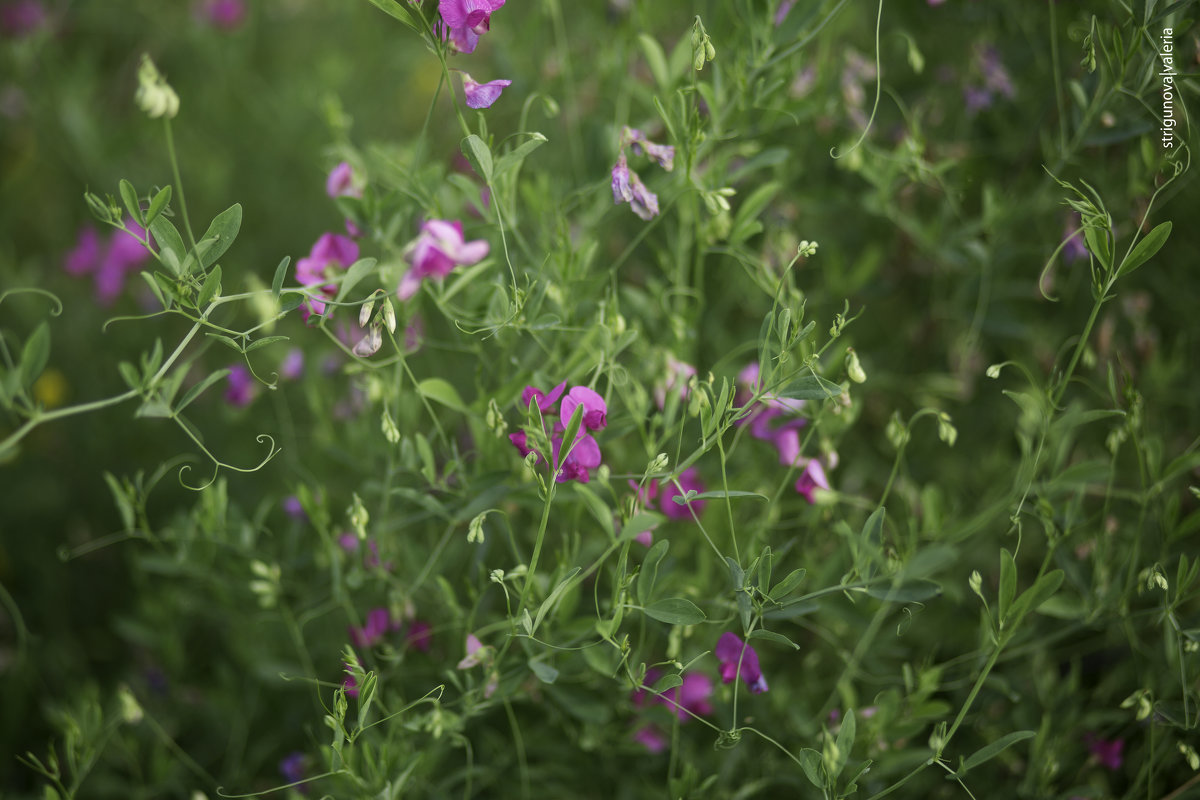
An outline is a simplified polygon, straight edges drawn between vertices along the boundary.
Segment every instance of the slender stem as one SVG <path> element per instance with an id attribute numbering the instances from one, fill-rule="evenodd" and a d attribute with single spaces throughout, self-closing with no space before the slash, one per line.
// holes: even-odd
<path id="1" fill-rule="evenodd" d="M 546 496 L 543 512 L 532 555 L 519 600 L 516 618 L 520 617 L 525 608 L 540 556 L 548 523 L 548 519 L 555 492 L 555 479 L 551 474 Z"/>
<path id="2" fill-rule="evenodd" d="M 174 144 L 171 123 L 169 118 L 164 118 L 164 125 L 169 159 L 171 166 L 177 194 L 179 201 L 181 214 L 189 245 L 192 251 L 196 251 L 196 241 L 191 228 Z"/>

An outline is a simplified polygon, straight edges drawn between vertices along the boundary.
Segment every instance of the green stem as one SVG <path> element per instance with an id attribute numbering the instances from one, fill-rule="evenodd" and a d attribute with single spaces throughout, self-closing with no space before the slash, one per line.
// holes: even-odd
<path id="1" fill-rule="evenodd" d="M 196 241 L 190 225 L 189 217 L 174 144 L 171 123 L 169 118 L 164 118 L 164 125 L 169 159 L 171 166 L 177 194 L 179 200 L 181 215 L 191 251 L 196 252 Z"/>

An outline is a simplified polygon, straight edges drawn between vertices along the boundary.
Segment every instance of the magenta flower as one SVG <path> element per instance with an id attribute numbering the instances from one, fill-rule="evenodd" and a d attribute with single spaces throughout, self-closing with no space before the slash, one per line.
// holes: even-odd
<path id="1" fill-rule="evenodd" d="M 1120 739 L 1106 740 L 1089 733 L 1085 737 L 1089 751 L 1104 766 L 1110 770 L 1117 770 L 1122 766 L 1124 741 Z"/>
<path id="2" fill-rule="evenodd" d="M 228 385 L 225 395 L 226 402 L 236 407 L 244 407 L 250 404 L 257 394 L 256 382 L 247 367 L 241 364 L 232 366 L 230 373 L 227 377 Z"/>
<path id="3" fill-rule="evenodd" d="M 480 36 L 490 30 L 490 16 L 505 4 L 505 0 L 439 0 L 438 10 L 451 41 L 458 50 L 468 54 L 473 52 Z"/>
<path id="4" fill-rule="evenodd" d="M 686 722 L 690 716 L 689 712 L 699 716 L 707 715 L 713 713 L 713 707 L 709 699 L 713 692 L 713 682 L 707 675 L 697 672 L 689 672 L 683 676 L 683 684 L 669 690 L 656 699 L 668 708 L 673 709 L 681 721 Z"/>
<path id="5" fill-rule="evenodd" d="M 544 393 L 539 389 L 531 385 L 526 386 L 522 393 L 522 407 L 527 409 L 531 400 L 536 397 L 538 406 L 543 413 L 556 413 L 552 410 L 565 390 L 568 381 L 564 381 L 552 389 L 548 394 Z"/>
<path id="6" fill-rule="evenodd" d="M 342 161 L 332 169 L 327 178 L 326 185 L 327 195 L 332 198 L 343 196 L 361 198 L 363 193 L 361 187 L 356 186 L 354 170 L 348 162 Z M 348 225 L 353 223 L 347 220 Z"/>
<path id="7" fill-rule="evenodd" d="M 342 685 L 347 696 L 357 698 L 359 695 L 359 690 L 355 676 L 353 667 L 349 664 L 344 663 L 344 672 L 346 676 L 343 680 Z M 361 669 L 361 660 L 358 665 Z"/>
<path id="8" fill-rule="evenodd" d="M 198 9 L 201 20 L 219 29 L 228 32 L 236 29 L 243 23 L 246 15 L 246 8 L 244 0 L 204 0 Z"/>
<path id="9" fill-rule="evenodd" d="M 432 642 L 432 629 L 429 623 L 415 619 L 410 625 L 405 635 L 405 641 L 406 645 L 416 650 L 423 652 L 429 652 Z"/>
<path id="10" fill-rule="evenodd" d="M 481 84 L 476 81 L 466 72 L 461 72 L 466 104 L 471 109 L 485 109 L 490 107 L 499 97 L 503 89 L 511 85 L 512 80 L 494 80 L 487 83 Z"/>
<path id="11" fill-rule="evenodd" d="M 286 380 L 294 380 L 298 378 L 303 374 L 304 362 L 304 356 L 303 351 L 299 348 L 292 348 L 287 353 L 279 368 L 279 373 L 280 377 Z"/>
<path id="12" fill-rule="evenodd" d="M 149 240 L 147 232 L 136 223 L 129 221 L 124 229 L 116 230 L 106 244 L 95 230 L 89 227 L 81 230 L 76 246 L 67 256 L 64 262 L 65 271 L 74 276 L 93 274 L 96 300 L 103 305 L 110 305 L 121 292 L 127 273 L 136 270 L 150 258 L 150 252 L 143 243 Z"/>
<path id="13" fill-rule="evenodd" d="M 648 190 L 636 173 L 629 170 L 623 150 L 612 170 L 612 187 L 615 205 L 624 202 L 629 203 L 634 213 L 644 220 L 648 221 L 654 218 L 659 212 L 657 196 Z"/>
<path id="14" fill-rule="evenodd" d="M 720 672 L 723 683 L 730 683 L 738 676 L 746 683 L 752 693 L 759 694 L 766 692 L 769 688 L 760 668 L 757 654 L 753 647 L 745 643 L 737 636 L 730 631 L 722 634 L 713 653 L 720 663 Z"/>
<path id="15" fill-rule="evenodd" d="M 582 405 L 584 408 L 582 421 L 583 427 L 589 430 L 600 430 L 606 426 L 606 417 L 607 407 L 603 398 L 592 389 L 582 386 L 577 386 L 572 388 L 562 400 L 560 414 L 561 420 L 569 420 L 578 406 Z"/>
<path id="16" fill-rule="evenodd" d="M 808 459 L 803 472 L 796 482 L 795 489 L 800 494 L 811 504 L 815 504 L 814 493 L 815 489 L 829 490 L 831 488 L 824 470 L 820 462 L 816 459 Z"/>
<path id="17" fill-rule="evenodd" d="M 660 487 L 661 498 L 660 507 L 663 513 L 668 517 L 675 520 L 692 519 L 692 514 L 689 507 L 694 510 L 697 516 L 701 513 L 706 504 L 704 500 L 694 500 L 686 504 L 679 504 L 674 502 L 674 498 L 684 496 L 689 491 L 694 490 L 701 493 L 706 489 L 699 479 L 697 470 L 692 466 L 680 474 L 677 479 L 682 492 L 670 481 L 664 482 Z"/>
<path id="18" fill-rule="evenodd" d="M 419 236 L 405 249 L 404 256 L 413 266 L 405 275 L 396 289 L 401 300 L 410 299 L 418 290 L 422 280 L 428 277 L 439 279 L 444 278 L 457 266 L 469 266 L 482 260 L 489 253 L 489 244 L 486 240 L 464 241 L 461 222 L 434 219 L 423 223 Z"/>
<path id="19" fill-rule="evenodd" d="M 0 5 L 0 33 L 13 38 L 21 38 L 31 35 L 46 24 L 48 15 L 41 3 L 34 0 L 18 0 Z"/>
<path id="20" fill-rule="evenodd" d="M 570 448 L 566 459 L 559 464 L 559 456 L 563 441 L 561 436 L 555 436 L 552 441 L 554 459 L 558 467 L 555 480 L 560 483 L 572 480 L 587 484 L 590 479 L 590 470 L 600 467 L 602 460 L 602 456 L 598 445 L 594 438 L 580 431 L 574 445 Z"/>
<path id="21" fill-rule="evenodd" d="M 393 626 L 388 609 L 380 607 L 368 611 L 366 623 L 363 627 L 349 626 L 348 631 L 352 643 L 355 647 L 362 648 L 372 647 L 382 641 L 384 636 Z"/>
<path id="22" fill-rule="evenodd" d="M 359 259 L 359 246 L 351 239 L 334 233 L 324 233 L 314 244 L 308 256 L 297 261 L 296 266 L 296 279 L 307 289 L 318 287 L 321 296 L 329 298 L 336 296 L 337 284 L 325 283 Z M 306 320 L 312 314 L 321 315 L 325 314 L 326 304 L 321 297 L 310 295 L 302 312 Z"/>
<path id="23" fill-rule="evenodd" d="M 668 746 L 669 742 L 665 735 L 654 725 L 646 725 L 636 730 L 632 735 L 633 739 L 644 746 L 651 753 L 659 753 L 665 750 Z"/>

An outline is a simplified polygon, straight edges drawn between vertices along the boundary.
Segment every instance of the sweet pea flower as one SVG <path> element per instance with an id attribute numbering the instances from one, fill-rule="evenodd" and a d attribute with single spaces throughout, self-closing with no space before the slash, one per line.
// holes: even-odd
<path id="1" fill-rule="evenodd" d="M 590 479 L 590 470 L 599 467 L 602 462 L 602 456 L 598 445 L 594 438 L 581 432 L 578 435 L 574 446 L 570 448 L 566 459 L 559 463 L 559 457 L 563 442 L 561 436 L 556 436 L 552 441 L 554 459 L 558 467 L 555 480 L 560 483 L 572 480 L 587 484 Z"/>
<path id="2" fill-rule="evenodd" d="M 290 783 L 296 783 L 304 779 L 306 768 L 306 760 L 305 755 L 301 752 L 297 751 L 291 753 L 279 762 L 278 769 L 281 775 Z"/>
<path id="3" fill-rule="evenodd" d="M 622 141 L 629 142 L 634 153 L 638 155 L 644 153 L 665 170 L 669 172 L 673 170 L 674 147 L 669 145 L 659 145 L 650 141 L 642 131 L 625 126 L 622 132 Z"/>
<path id="4" fill-rule="evenodd" d="M 466 656 L 458 663 L 457 668 L 461 670 L 470 668 L 482 663 L 486 653 L 486 648 L 478 638 L 473 634 L 468 634 L 466 638 Z"/>
<path id="5" fill-rule="evenodd" d="M 246 15 L 246 8 L 244 0 L 205 0 L 199 7 L 198 12 L 201 20 L 221 30 L 228 32 L 236 29 L 243 23 Z"/>
<path id="6" fill-rule="evenodd" d="M 314 244 L 308 256 L 297 261 L 296 266 L 296 278 L 305 288 L 312 289 L 318 286 L 321 296 L 331 298 L 336 296 L 337 288 L 336 284 L 324 283 L 339 271 L 344 270 L 359 259 L 359 248 L 357 243 L 347 237 L 332 233 L 324 233 Z M 326 308 L 326 302 L 319 297 L 310 295 L 307 300 L 302 312 L 306 321 L 311 314 L 323 315 Z"/>
<path id="7" fill-rule="evenodd" d="M 577 386 L 572 388 L 562 400 L 559 417 L 563 420 L 569 420 L 578 406 L 584 406 L 582 421 L 582 426 L 590 430 L 600 430 L 606 426 L 606 417 L 607 407 L 603 398 L 592 389 L 582 386 Z"/>
<path id="8" fill-rule="evenodd" d="M 355 173 L 349 162 L 343 161 L 332 169 L 327 178 L 326 185 L 327 195 L 332 198 L 343 196 L 361 198 L 363 193 L 361 187 L 355 186 Z M 352 222 L 347 219 L 347 223 Z"/>
<path id="9" fill-rule="evenodd" d="M 296 495 L 290 495 L 282 501 L 282 508 L 286 514 L 296 520 L 303 521 L 307 519 L 301 502 Z"/>
<path id="10" fill-rule="evenodd" d="M 382 641 L 384 636 L 393 627 L 389 610 L 381 607 L 368 612 L 365 626 L 360 627 L 352 626 L 348 628 L 349 636 L 354 647 L 363 648 L 372 647 Z"/>
<path id="11" fill-rule="evenodd" d="M 544 413 L 554 413 L 553 408 L 565 390 L 568 381 L 564 381 L 552 389 L 548 394 L 531 385 L 527 385 L 522 393 L 521 399 L 523 408 L 527 409 L 531 400 L 537 398 L 538 407 Z"/>
<path id="12" fill-rule="evenodd" d="M 405 636 L 405 641 L 406 645 L 416 650 L 423 652 L 427 652 L 430 650 L 432 641 L 432 628 L 429 623 L 415 619 L 409 626 Z"/>
<path id="13" fill-rule="evenodd" d="M 629 203 L 635 214 L 646 221 L 653 219 L 659 212 L 657 196 L 648 190 L 636 173 L 629 170 L 625 155 L 622 150 L 612 170 L 612 187 L 615 205 L 624 202 Z"/>
<path id="14" fill-rule="evenodd" d="M 698 517 L 707 503 L 702 500 L 694 500 L 689 503 L 681 504 L 674 502 L 674 498 L 685 496 L 688 491 L 694 490 L 701 493 L 706 489 L 700 480 L 696 469 L 692 466 L 678 476 L 677 481 L 682 491 L 671 481 L 664 482 L 660 488 L 661 495 L 660 506 L 663 514 L 672 519 L 679 520 L 692 518 L 691 508 Z"/>
<path id="15" fill-rule="evenodd" d="M 460 52 L 468 54 L 473 52 L 480 36 L 490 30 L 490 16 L 505 4 L 505 0 L 439 0 L 438 10 L 452 43 Z"/>
<path id="16" fill-rule="evenodd" d="M 477 263 L 487 256 L 490 248 L 487 240 L 464 241 L 461 222 L 434 219 L 423 223 L 419 236 L 405 250 L 404 257 L 413 265 L 398 284 L 397 293 L 401 300 L 407 300 L 417 293 L 422 280 L 428 277 L 442 279 L 457 266 L 468 266 Z"/>
<path id="17" fill-rule="evenodd" d="M 238 364 L 231 367 L 231 372 L 227 377 L 228 385 L 225 395 L 226 402 L 233 406 L 241 408 L 250 404 L 257 394 L 257 387 L 253 376 L 245 365 Z"/>
<path id="18" fill-rule="evenodd" d="M 686 722 L 692 714 L 699 716 L 707 715 L 713 713 L 713 706 L 709 700 L 714 690 L 712 679 L 703 673 L 689 672 L 684 675 L 682 684 L 663 693 L 656 700 L 669 708 L 674 710 L 681 722 Z"/>
<path id="19" fill-rule="evenodd" d="M 651 725 L 641 727 L 632 734 L 632 738 L 636 741 L 641 744 L 651 753 L 657 754 L 665 750 L 668 746 L 669 742 L 665 735 L 655 726 Z"/>
<path id="20" fill-rule="evenodd" d="M 47 24 L 48 15 L 43 5 L 35 0 L 18 0 L 0 5 L 0 33 L 13 38 L 21 38 L 31 35 Z"/>
<path id="21" fill-rule="evenodd" d="M 149 241 L 147 231 L 136 223 L 129 220 L 123 229 L 115 230 L 107 242 L 91 227 L 81 230 L 75 247 L 67 255 L 64 261 L 64 271 L 74 276 L 93 274 L 96 300 L 102 305 L 110 305 L 121 292 L 127 274 L 136 270 L 150 258 L 150 252 L 143 243 Z"/>
<path id="22" fill-rule="evenodd" d="M 485 109 L 490 107 L 499 97 L 503 89 L 511 85 L 512 80 L 495 80 L 481 84 L 476 81 L 466 72 L 461 72 L 466 105 L 473 109 Z"/>
<path id="23" fill-rule="evenodd" d="M 1110 770 L 1117 770 L 1122 766 L 1124 741 L 1120 739 L 1107 740 L 1097 737 L 1092 734 L 1087 734 L 1085 738 L 1090 753 L 1104 766 Z"/>
<path id="24" fill-rule="evenodd" d="M 288 351 L 279 368 L 279 373 L 280 377 L 286 380 L 294 380 L 298 378 L 303 374 L 304 362 L 304 356 L 303 351 L 299 348 L 293 348 Z"/>
<path id="25" fill-rule="evenodd" d="M 795 3 L 795 0 L 784 0 L 780 4 L 774 18 L 773 22 L 776 27 L 780 26 L 790 12 Z"/>
<path id="26" fill-rule="evenodd" d="M 720 672 L 723 683 L 730 683 L 738 676 L 746 683 L 752 693 L 759 694 L 766 692 L 769 688 L 760 668 L 757 654 L 753 647 L 745 643 L 737 636 L 729 631 L 722 634 L 713 653 L 720 663 Z"/>
<path id="27" fill-rule="evenodd" d="M 811 504 L 815 504 L 814 493 L 815 489 L 829 490 L 831 488 L 823 467 L 817 459 L 808 459 L 803 472 L 796 482 L 795 489 L 800 494 Z"/>

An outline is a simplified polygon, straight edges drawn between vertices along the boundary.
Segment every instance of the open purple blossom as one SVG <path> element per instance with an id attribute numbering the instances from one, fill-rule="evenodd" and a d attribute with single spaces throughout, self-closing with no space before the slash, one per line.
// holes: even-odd
<path id="1" fill-rule="evenodd" d="M 468 73 L 461 72 L 466 105 L 473 109 L 485 109 L 490 107 L 499 97 L 503 89 L 511 85 L 511 80 L 500 79 L 481 84 L 473 79 Z"/>
<path id="2" fill-rule="evenodd" d="M 544 413 L 552 413 L 555 405 L 563 394 L 568 381 L 564 381 L 551 390 L 548 394 L 531 385 L 526 386 L 521 395 L 522 406 L 527 409 L 531 399 L 537 398 L 538 407 Z"/>
<path id="3" fill-rule="evenodd" d="M 460 52 L 469 54 L 473 52 L 481 35 L 489 31 L 491 15 L 505 4 L 505 0 L 439 0 L 438 10 L 452 43 Z"/>
<path id="4" fill-rule="evenodd" d="M 745 643 L 737 636 L 730 632 L 725 632 L 719 639 L 714 653 L 720 664 L 720 673 L 723 683 L 729 683 L 739 676 L 746 684 L 752 693 L 759 694 L 766 692 L 769 687 L 761 671 L 757 654 L 753 647 Z"/>
<path id="5" fill-rule="evenodd" d="M 332 169 L 327 178 L 326 185 L 327 195 L 332 198 L 343 196 L 362 198 L 362 188 L 356 185 L 354 170 L 348 162 L 342 161 Z M 347 219 L 347 223 L 352 222 Z"/>
<path id="6" fill-rule="evenodd" d="M 675 503 L 675 498 L 685 496 L 687 492 L 694 490 L 699 493 L 705 492 L 705 487 L 700 480 L 696 469 L 692 466 L 678 476 L 677 482 L 681 488 L 677 488 L 674 481 L 665 481 L 660 487 L 660 507 L 663 514 L 672 519 L 679 520 L 692 518 L 692 510 L 698 516 L 706 505 L 706 501 L 700 500 L 694 500 L 684 504 Z"/>
<path id="7" fill-rule="evenodd" d="M 396 628 L 392 621 L 389 610 L 381 607 L 370 610 L 367 615 L 366 623 L 362 627 L 350 626 L 348 630 L 349 636 L 354 647 L 365 648 L 372 647 L 381 642 L 388 631 Z"/>
<path id="8" fill-rule="evenodd" d="M 291 753 L 281 760 L 278 765 L 278 769 L 283 778 L 290 783 L 296 783 L 304 779 L 306 772 L 306 756 L 301 752 L 297 751 Z"/>
<path id="9" fill-rule="evenodd" d="M 443 279 L 456 267 L 473 265 L 487 256 L 490 248 L 487 240 L 464 241 L 461 222 L 432 219 L 424 223 L 418 238 L 408 245 L 404 252 L 404 256 L 412 266 L 402 279 L 396 291 L 401 300 L 408 300 L 418 291 L 421 281 L 427 278 Z"/>
<path id="10" fill-rule="evenodd" d="M 247 367 L 242 364 L 237 364 L 232 367 L 227 379 L 228 385 L 224 396 L 227 403 L 233 406 L 241 408 L 250 404 L 257 394 L 257 386 L 255 380 Z"/>
<path id="11" fill-rule="evenodd" d="M 127 274 L 140 268 L 151 256 L 145 244 L 148 240 L 148 233 L 135 222 L 129 221 L 123 229 L 115 230 L 107 242 L 91 227 L 81 230 L 76 246 L 67 255 L 64 262 L 64 270 L 73 276 L 93 275 L 95 299 L 102 305 L 108 306 L 121 294 Z"/>
<path id="12" fill-rule="evenodd" d="M 556 435 L 552 441 L 554 459 L 557 466 L 556 481 L 560 483 L 572 480 L 587 484 L 590 479 L 590 470 L 597 468 L 602 464 L 602 455 L 595 438 L 581 432 L 577 436 L 574 446 L 570 447 L 566 458 L 560 462 L 559 458 L 563 443 L 562 435 Z"/>
<path id="13" fill-rule="evenodd" d="M 288 351 L 280 365 L 279 370 L 280 377 L 286 380 L 294 380 L 299 378 L 303 374 L 304 364 L 304 356 L 303 351 L 299 348 L 293 348 Z"/>
<path id="14" fill-rule="evenodd" d="M 828 490 L 831 488 L 823 467 L 817 459 L 808 459 L 803 472 L 795 483 L 795 490 L 804 497 L 811 504 L 815 504 L 814 493 L 816 489 Z"/>
<path id="15" fill-rule="evenodd" d="M 629 203 L 634 213 L 644 220 L 648 221 L 654 218 L 659 212 L 657 196 L 648 190 L 636 173 L 629 170 L 625 155 L 622 150 L 612 170 L 612 184 L 614 203 L 619 204 L 623 202 Z"/>
<path id="16" fill-rule="evenodd" d="M 324 233 L 314 244 L 308 256 L 297 260 L 295 274 L 299 283 L 309 290 L 319 287 L 319 296 L 310 293 L 302 312 L 306 320 L 311 314 L 324 315 L 326 308 L 326 303 L 324 299 L 336 296 L 337 284 L 325 282 L 358 260 L 359 247 L 352 239 L 338 234 Z"/>
<path id="17" fill-rule="evenodd" d="M 588 387 L 575 386 L 562 399 L 560 413 L 560 419 L 569 420 L 578 406 L 582 405 L 584 409 L 582 419 L 582 426 L 589 430 L 599 430 L 605 428 L 607 408 L 605 401 L 598 393 Z"/>

